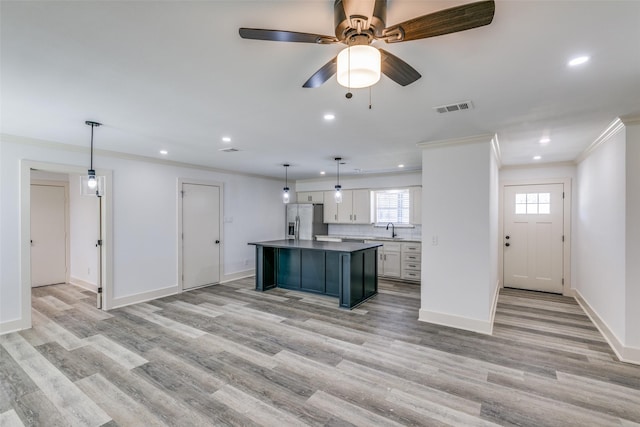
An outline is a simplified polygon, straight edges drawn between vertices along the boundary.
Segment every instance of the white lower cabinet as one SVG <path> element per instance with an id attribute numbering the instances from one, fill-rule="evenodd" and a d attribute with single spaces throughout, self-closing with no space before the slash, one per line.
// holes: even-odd
<path id="1" fill-rule="evenodd" d="M 370 241 L 370 243 L 380 243 L 384 245 L 378 248 L 378 275 L 381 276 L 393 278 L 401 278 L 401 244 L 396 242 L 374 241 Z"/>
<path id="2" fill-rule="evenodd" d="M 421 281 L 421 244 L 419 243 L 409 242 L 411 243 L 402 243 L 401 254 L 402 252 L 402 259 L 401 278 L 405 280 L 417 281 Z"/>

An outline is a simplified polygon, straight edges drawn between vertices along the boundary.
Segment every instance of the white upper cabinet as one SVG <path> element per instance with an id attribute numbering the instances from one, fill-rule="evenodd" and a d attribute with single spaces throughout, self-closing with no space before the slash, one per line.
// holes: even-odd
<path id="1" fill-rule="evenodd" d="M 411 207 L 410 214 L 410 220 L 411 224 L 420 225 L 421 223 L 422 202 L 421 201 L 422 187 L 410 187 L 410 203 Z"/>
<path id="2" fill-rule="evenodd" d="M 297 192 L 297 203 L 310 203 L 319 204 L 324 203 L 324 191 L 312 191 L 310 192 Z"/>
<path id="3" fill-rule="evenodd" d="M 342 190 L 342 202 L 338 204 L 335 202 L 334 191 L 328 191 L 324 192 L 324 223 L 330 223 L 353 224 L 367 224 L 371 223 L 370 214 L 371 209 L 370 194 L 370 190 L 366 189 L 358 190 Z"/>

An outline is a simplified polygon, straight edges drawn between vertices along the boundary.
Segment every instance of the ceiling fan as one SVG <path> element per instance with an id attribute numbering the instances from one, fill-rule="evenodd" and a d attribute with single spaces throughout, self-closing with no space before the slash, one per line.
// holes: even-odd
<path id="1" fill-rule="evenodd" d="M 337 73 L 339 84 L 353 88 L 370 86 L 378 80 L 360 87 L 351 83 L 353 69 L 352 62 L 357 60 L 358 49 L 378 57 L 369 61 L 377 62 L 377 79 L 381 72 L 400 85 L 405 86 L 414 82 L 421 77 L 420 73 L 404 61 L 383 49 L 374 48 L 370 45 L 375 41 L 384 41 L 388 43 L 396 43 L 438 36 L 462 31 L 487 25 L 492 22 L 495 10 L 494 0 L 485 0 L 458 6 L 421 16 L 386 28 L 387 0 L 335 0 L 334 9 L 335 36 L 331 36 L 280 30 L 249 28 L 240 28 L 239 33 L 242 38 L 260 40 L 322 44 L 344 43 L 348 46 L 338 56 L 334 57 L 309 78 L 304 84 L 304 88 L 317 88 Z M 346 72 L 343 63 L 347 63 Z"/>

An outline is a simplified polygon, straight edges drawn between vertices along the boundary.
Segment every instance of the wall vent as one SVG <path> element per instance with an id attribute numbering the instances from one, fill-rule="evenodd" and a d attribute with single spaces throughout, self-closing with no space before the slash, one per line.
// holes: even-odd
<path id="1" fill-rule="evenodd" d="M 225 147 L 227 148 L 222 148 L 217 151 L 226 152 L 234 152 L 241 151 L 237 149 L 232 147 Z"/>
<path id="2" fill-rule="evenodd" d="M 439 113 L 447 113 L 456 111 L 467 110 L 473 109 L 473 105 L 471 101 L 464 101 L 456 103 L 447 105 L 432 107 Z"/>

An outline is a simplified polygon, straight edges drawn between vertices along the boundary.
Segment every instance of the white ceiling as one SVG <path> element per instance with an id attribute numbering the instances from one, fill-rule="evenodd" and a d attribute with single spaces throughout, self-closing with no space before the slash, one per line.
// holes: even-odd
<path id="1" fill-rule="evenodd" d="M 367 89 L 356 90 L 351 101 L 345 98 L 346 89 L 338 85 L 334 77 L 317 89 L 302 89 L 303 82 L 337 53 L 344 45 L 321 45 L 244 40 L 238 36 L 238 27 L 278 29 L 333 35 L 333 1 L 15 1 L 1 1 L 1 131 L 5 134 L 88 147 L 91 133 L 84 120 L 95 120 L 105 124 L 94 132 L 96 148 L 160 158 L 159 149 L 169 150 L 166 159 L 281 178 L 284 163 L 290 163 L 289 176 L 294 179 L 317 177 L 320 170 L 335 174 L 335 155 L 346 158 L 340 173 L 397 171 L 401 162 L 408 170 L 421 168 L 420 142 L 497 133 L 505 165 L 532 163 L 536 153 L 545 162 L 571 161 L 618 116 L 640 113 L 640 1 L 547 1 L 497 0 L 495 18 L 489 26 L 440 37 L 382 46 L 417 69 L 424 77 L 404 88 L 385 77 L 371 89 L 372 110 Z M 467 2 L 389 0 L 387 26 L 417 16 Z M 432 107 L 469 100 L 476 106 L 473 110 L 438 115 Z M 592 58 L 585 66 L 568 68 L 568 59 L 585 54 Z M 553 140 L 543 147 L 537 141 L 546 134 Z M 330 124 L 322 119 L 328 111 L 337 116 Z M 218 149 L 233 146 L 241 151 L 227 154 Z M 223 135 L 233 138 L 230 144 L 222 142 Z"/>

